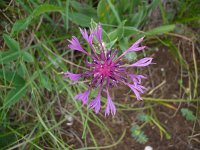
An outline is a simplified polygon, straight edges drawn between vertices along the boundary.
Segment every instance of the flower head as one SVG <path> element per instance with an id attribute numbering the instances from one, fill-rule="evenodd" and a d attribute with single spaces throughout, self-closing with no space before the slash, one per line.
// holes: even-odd
<path id="1" fill-rule="evenodd" d="M 83 49 L 80 43 L 76 37 L 73 37 L 72 40 L 69 40 L 70 43 L 69 46 L 70 49 L 79 51 L 84 53 L 89 56 L 93 60 L 90 62 L 86 61 L 86 65 L 87 69 L 80 74 L 65 73 L 65 77 L 67 77 L 74 81 L 79 80 L 81 76 L 83 79 L 87 79 L 90 83 L 88 85 L 90 89 L 97 89 L 99 86 L 99 91 L 95 99 L 91 100 L 89 104 L 90 108 L 94 110 L 96 114 L 100 111 L 101 105 L 101 93 L 105 91 L 107 94 L 107 98 L 105 114 L 106 116 L 110 114 L 115 115 L 116 111 L 116 108 L 111 98 L 109 93 L 109 89 L 122 83 L 128 86 L 133 92 L 136 96 L 137 100 L 142 100 L 140 94 L 145 92 L 146 88 L 141 85 L 141 80 L 147 78 L 142 75 L 130 74 L 128 73 L 127 69 L 131 67 L 143 67 L 147 66 L 152 63 L 153 58 L 149 57 L 145 57 L 134 63 L 129 65 L 122 63 L 122 57 L 128 53 L 135 51 L 145 50 L 145 46 L 139 46 L 143 39 L 141 38 L 135 42 L 132 46 L 125 51 L 119 56 L 117 57 L 119 50 L 105 49 L 102 39 L 102 28 L 100 24 L 93 30 L 90 29 L 90 34 L 89 36 L 86 29 L 79 29 L 83 37 L 87 42 L 90 46 L 91 50 L 91 55 Z M 85 92 L 77 95 L 75 99 L 81 100 L 85 105 L 88 101 L 90 90 Z M 93 44 L 93 38 L 97 38 L 98 44 Z M 133 83 L 129 83 L 130 80 Z"/>

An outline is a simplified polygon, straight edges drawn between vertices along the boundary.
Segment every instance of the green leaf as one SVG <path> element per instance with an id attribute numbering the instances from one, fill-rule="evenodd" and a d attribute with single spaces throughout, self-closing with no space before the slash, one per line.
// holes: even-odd
<path id="1" fill-rule="evenodd" d="M 83 14 L 79 13 L 72 12 L 74 13 L 69 13 L 69 17 L 72 22 L 76 24 L 81 26 L 85 26 L 89 27 L 91 19 L 91 18 Z"/>
<path id="2" fill-rule="evenodd" d="M 140 121 L 145 122 L 149 122 L 151 119 L 152 118 L 148 115 L 143 113 L 139 114 L 138 113 L 137 119 Z"/>
<path id="3" fill-rule="evenodd" d="M 35 17 L 36 17 L 44 13 L 51 12 L 61 12 L 65 10 L 65 8 L 63 7 L 52 5 L 48 4 L 44 4 L 39 6 L 33 11 L 32 16 Z"/>
<path id="4" fill-rule="evenodd" d="M 103 42 L 107 43 L 111 43 L 111 41 L 106 31 L 104 30 L 102 30 L 102 38 Z M 114 41 L 114 40 L 113 39 L 113 41 Z"/>
<path id="5" fill-rule="evenodd" d="M 92 19 L 91 18 L 90 25 L 92 30 L 93 30 L 97 27 L 97 23 Z"/>
<path id="6" fill-rule="evenodd" d="M 52 85 L 50 80 L 48 76 L 42 73 L 40 73 L 40 77 L 42 86 L 48 90 L 48 91 L 52 91 Z"/>
<path id="7" fill-rule="evenodd" d="M 17 20 L 14 24 L 12 28 L 12 32 L 10 33 L 14 34 L 12 33 L 17 33 L 27 28 L 28 26 L 31 22 L 33 18 L 33 16 L 29 16 L 29 17 L 19 20 Z"/>
<path id="8" fill-rule="evenodd" d="M 146 32 L 145 35 L 149 36 L 153 36 L 154 35 L 166 33 L 174 30 L 175 29 L 175 25 L 173 24 L 171 25 L 166 25 L 162 26 L 152 29 L 151 30 Z"/>
<path id="9" fill-rule="evenodd" d="M 186 120 L 190 121 L 194 121 L 198 118 L 193 114 L 193 112 L 187 108 L 182 108 L 181 110 L 182 116 L 183 116 L 187 119 Z"/>
<path id="10" fill-rule="evenodd" d="M 9 50 L 9 51 L 4 52 L 0 52 L 0 64 L 5 64 L 18 59 L 18 58 L 21 54 L 21 51 L 17 51 L 17 52 Z"/>
<path id="11" fill-rule="evenodd" d="M 16 141 L 17 141 L 17 137 L 14 133 L 10 132 L 11 131 L 5 128 L 1 127 L 0 128 L 0 146 L 2 150 L 5 149 L 6 149 L 6 146 L 8 149 L 8 145 L 9 146 Z"/>
<path id="12" fill-rule="evenodd" d="M 106 43 L 106 47 L 107 49 L 111 49 L 113 45 L 117 42 L 118 39 L 116 37 L 116 39 L 108 43 Z"/>
<path id="13" fill-rule="evenodd" d="M 89 5 L 85 3 L 81 3 L 77 1 L 73 0 L 70 0 L 70 4 L 77 12 L 88 16 L 89 17 L 95 18 L 96 20 L 97 16 L 97 13 L 95 9 L 96 8 L 94 8 Z"/>
<path id="14" fill-rule="evenodd" d="M 22 57 L 24 61 L 25 60 L 26 62 L 33 63 L 34 61 L 34 57 L 29 53 L 25 51 L 15 51 L 17 52 L 13 51 L 10 50 L 5 52 L 0 52 L 0 64 L 5 64 L 10 62 L 13 61 L 17 60 L 19 57 Z"/>
<path id="15" fill-rule="evenodd" d="M 25 77 L 26 73 L 28 72 L 25 64 L 23 63 L 22 63 L 18 66 L 17 71 L 17 72 L 21 77 Z"/>
<path id="16" fill-rule="evenodd" d="M 108 34 L 110 39 L 111 39 L 111 41 L 115 40 L 117 37 L 119 41 L 123 36 L 124 30 L 124 25 L 126 21 L 125 19 L 117 28 L 117 29 L 114 30 Z"/>
<path id="17" fill-rule="evenodd" d="M 149 6 L 148 5 L 148 9 L 152 11 L 154 9 L 159 5 L 160 0 L 153 0 Z"/>
<path id="18" fill-rule="evenodd" d="M 6 44 L 9 48 L 11 51 L 19 51 L 20 49 L 19 43 L 13 39 L 8 35 L 7 34 L 3 34 L 3 38 Z"/>
<path id="19" fill-rule="evenodd" d="M 120 23 L 121 25 L 121 22 L 118 12 L 115 8 L 115 7 L 110 0 L 107 0 L 107 2 L 113 13 L 119 25 Z"/>
<path id="20" fill-rule="evenodd" d="M 99 19 L 100 22 L 109 24 L 113 24 L 117 23 L 115 19 L 115 18 L 114 14 L 113 14 L 111 9 L 110 9 L 109 5 L 106 0 L 102 0 L 98 3 L 97 10 L 97 15 Z"/>
<path id="21" fill-rule="evenodd" d="M 119 41 L 119 44 L 120 48 L 122 51 L 123 52 L 128 48 L 129 44 L 129 39 L 125 37 L 124 39 L 123 37 L 123 39 Z"/>
<path id="22" fill-rule="evenodd" d="M 34 57 L 29 53 L 25 51 L 23 51 L 22 54 L 23 61 L 24 60 L 27 62 L 33 63 L 34 61 Z"/>
<path id="23" fill-rule="evenodd" d="M 4 100 L 3 108 L 4 106 L 4 108 L 8 108 L 12 105 L 19 101 L 26 93 L 26 89 L 25 84 L 22 86 L 17 86 L 13 88 L 13 89 L 9 91 Z"/>
<path id="24" fill-rule="evenodd" d="M 132 6 L 133 8 L 133 1 L 127 0 L 118 0 L 119 4 L 118 6 L 118 10 L 119 14 L 123 14 L 123 13 L 128 11 L 129 9 L 130 11 Z"/>
<path id="25" fill-rule="evenodd" d="M 64 25 L 64 26 L 66 30 L 67 31 L 68 31 L 69 25 L 69 4 L 70 0 L 68 0 L 66 1 L 65 10 L 62 15 L 63 15 Z"/>
<path id="26" fill-rule="evenodd" d="M 141 7 L 138 12 L 135 13 L 131 19 L 131 24 L 133 24 L 133 27 L 140 28 L 142 27 L 140 27 L 142 23 L 147 15 L 146 14 L 147 8 L 145 7 Z"/>
<path id="27" fill-rule="evenodd" d="M 17 33 L 25 29 L 26 29 L 33 19 L 34 18 L 44 13 L 51 12 L 61 12 L 65 10 L 63 7 L 61 7 L 53 5 L 48 4 L 44 4 L 39 6 L 30 14 L 30 16 L 29 17 L 19 20 L 15 22 L 12 29 L 12 33 Z"/>
<path id="28" fill-rule="evenodd" d="M 133 125 L 131 128 L 131 134 L 134 139 L 138 142 L 142 144 L 145 144 L 148 140 L 148 138 L 147 137 L 138 125 Z"/>
<path id="29" fill-rule="evenodd" d="M 26 93 L 25 81 L 22 77 L 15 73 L 8 71 L 0 70 L 0 78 L 2 78 L 7 81 L 11 82 L 12 86 L 12 88 L 8 93 L 4 99 L 3 104 L 3 108 L 7 108 L 14 104 L 22 98 Z"/>
<path id="30" fill-rule="evenodd" d="M 18 86 L 23 86 L 25 84 L 25 80 L 20 76 L 17 74 L 10 71 L 8 71 L 0 70 L 0 78 L 2 78 L 7 81 L 11 82 L 13 85 Z"/>

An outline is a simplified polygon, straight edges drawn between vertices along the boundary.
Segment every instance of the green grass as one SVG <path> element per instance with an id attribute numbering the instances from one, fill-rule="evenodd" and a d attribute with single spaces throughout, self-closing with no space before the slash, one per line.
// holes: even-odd
<path id="1" fill-rule="evenodd" d="M 80 102 L 73 99 L 75 95 L 86 88 L 83 83 L 73 84 L 67 79 L 63 79 L 63 71 L 68 71 L 78 72 L 82 68 L 82 56 L 77 56 L 67 48 L 67 40 L 73 35 L 80 36 L 78 26 L 84 27 L 95 26 L 95 22 L 101 22 L 104 28 L 103 37 L 109 48 L 114 45 L 122 50 L 121 52 L 127 48 L 140 37 L 145 36 L 145 43 L 152 43 L 156 46 L 150 48 L 146 53 L 153 55 L 157 46 L 163 46 L 168 48 L 173 60 L 181 67 L 179 84 L 180 93 L 185 96 L 175 99 L 168 99 L 149 97 L 144 97 L 144 106 L 140 107 L 136 105 L 125 104 L 115 101 L 118 115 L 128 111 L 142 113 L 147 113 L 150 117 L 150 121 L 143 123 L 138 130 L 148 124 L 155 125 L 161 136 L 165 135 L 166 139 L 170 139 L 170 134 L 157 117 L 157 115 L 155 111 L 156 107 L 163 106 L 169 109 L 175 109 L 180 112 L 175 106 L 181 103 L 188 103 L 194 105 L 194 114 L 190 111 L 194 118 L 198 118 L 199 112 L 198 78 L 199 72 L 196 49 L 196 44 L 199 37 L 194 31 L 185 35 L 183 29 L 177 25 L 181 24 L 184 27 L 194 27 L 199 24 L 199 17 L 198 0 L 190 1 L 178 1 L 177 15 L 173 15 L 173 13 L 166 10 L 161 0 L 155 0 L 150 4 L 144 1 L 112 0 L 91 1 L 85 0 L 82 4 L 74 0 L 61 1 L 61 0 L 42 2 L 38 0 L 25 1 L 21 0 L 7 2 L 7 1 L 0 2 L 1 13 L 0 32 L 1 39 L 0 64 L 0 145 L 1 149 L 49 149 L 105 149 L 113 147 L 122 142 L 125 135 L 129 131 L 125 129 L 117 140 L 114 136 L 115 131 L 111 128 L 106 120 L 112 120 L 112 118 L 105 118 L 103 113 L 97 115 L 86 106 L 82 106 Z M 177 38 L 189 43 L 192 47 L 191 55 L 192 61 L 188 62 L 183 53 L 172 39 Z M 149 29 L 150 19 L 150 13 L 157 9 L 161 15 L 161 23 Z M 137 55 L 134 53 L 127 58 L 131 60 L 146 54 Z M 191 136 L 195 133 L 195 129 L 197 122 L 193 120 L 193 132 Z M 134 96 L 129 93 L 124 96 L 135 100 Z M 188 85 L 184 83 L 183 76 L 187 76 Z M 99 144 L 100 139 L 104 139 L 104 145 Z M 95 97 L 95 92 L 93 92 L 91 97 Z M 67 125 L 67 123 L 72 123 L 72 125 Z M 73 121 L 68 118 L 72 117 Z"/>

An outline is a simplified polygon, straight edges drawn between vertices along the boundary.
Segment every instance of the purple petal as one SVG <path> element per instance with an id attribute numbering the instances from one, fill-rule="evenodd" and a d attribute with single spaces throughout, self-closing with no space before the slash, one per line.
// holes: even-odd
<path id="1" fill-rule="evenodd" d="M 144 37 L 141 38 L 134 43 L 129 49 L 132 49 L 139 46 L 139 44 L 143 41 Z"/>
<path id="2" fill-rule="evenodd" d="M 71 40 L 67 40 L 71 43 L 67 46 L 70 48 L 70 49 L 79 51 L 87 54 L 87 53 L 82 47 L 80 44 L 79 40 L 74 36 L 73 36 Z"/>
<path id="3" fill-rule="evenodd" d="M 140 92 L 143 93 L 144 93 L 143 89 L 144 87 L 139 85 L 131 84 L 127 84 L 131 89 L 134 93 L 137 99 L 138 100 L 142 100 L 141 95 L 140 97 Z"/>
<path id="4" fill-rule="evenodd" d="M 82 101 L 84 105 L 85 104 L 88 102 L 88 98 L 90 93 L 90 89 L 89 89 L 83 93 L 81 93 L 75 96 L 74 99 L 77 99 Z"/>
<path id="5" fill-rule="evenodd" d="M 138 84 L 134 84 L 134 88 L 141 93 L 144 93 L 147 89 L 145 87 Z"/>
<path id="6" fill-rule="evenodd" d="M 108 91 L 107 89 L 107 101 L 106 105 L 105 116 L 108 116 L 110 113 L 114 116 L 116 113 L 116 108 L 112 100 Z"/>
<path id="7" fill-rule="evenodd" d="M 101 45 L 102 45 L 102 28 L 101 24 L 99 24 L 94 31 L 94 34 Z"/>
<path id="8" fill-rule="evenodd" d="M 84 39 L 88 42 L 91 47 L 92 45 L 93 35 L 92 30 L 90 30 L 90 34 L 89 37 L 87 31 L 84 27 L 83 31 L 80 27 L 80 31 Z"/>
<path id="9" fill-rule="evenodd" d="M 74 74 L 69 72 L 65 72 L 64 74 L 64 78 L 68 78 L 73 81 L 78 81 L 80 79 L 81 75 L 82 74 Z"/>
<path id="10" fill-rule="evenodd" d="M 143 58 L 138 61 L 135 63 L 131 65 L 129 65 L 129 67 L 133 66 L 136 67 L 141 67 L 148 66 L 150 63 L 151 65 L 151 63 L 153 59 L 154 58 L 147 57 L 145 58 Z"/>
<path id="11" fill-rule="evenodd" d="M 146 77 L 142 75 L 129 74 L 129 75 L 134 83 L 135 84 L 141 84 L 141 79 L 146 79 Z"/>
<path id="12" fill-rule="evenodd" d="M 139 45 L 142 41 L 144 37 L 141 38 L 134 43 L 131 47 L 121 54 L 123 55 L 119 56 L 121 57 L 130 52 L 134 51 L 138 51 L 142 50 L 146 48 L 146 46 L 139 47 Z"/>
<path id="13" fill-rule="evenodd" d="M 96 114 L 99 113 L 101 105 L 100 99 L 101 95 L 101 90 L 100 90 L 97 96 L 94 100 L 91 101 L 89 107 L 90 105 L 90 108 L 94 110 Z"/>

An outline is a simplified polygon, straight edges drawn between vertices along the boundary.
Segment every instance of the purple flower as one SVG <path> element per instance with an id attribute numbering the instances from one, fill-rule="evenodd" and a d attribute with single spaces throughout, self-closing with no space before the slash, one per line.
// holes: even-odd
<path id="1" fill-rule="evenodd" d="M 116 115 L 116 108 L 111 98 L 109 93 L 109 89 L 122 83 L 129 87 L 133 92 L 136 96 L 137 100 L 142 100 L 140 94 L 143 94 L 147 89 L 141 85 L 141 80 L 147 78 L 142 75 L 129 74 L 127 70 L 130 67 L 144 67 L 152 64 L 152 59 L 154 58 L 149 57 L 143 58 L 136 62 L 130 65 L 122 63 L 122 57 L 126 54 L 135 51 L 145 50 L 145 46 L 140 46 L 141 41 L 142 43 L 143 38 L 141 38 L 135 42 L 132 46 L 125 51 L 119 56 L 117 57 L 119 50 L 106 49 L 103 45 L 102 36 L 102 28 L 100 24 L 93 30 L 90 29 L 90 34 L 89 36 L 86 29 L 79 29 L 83 37 L 87 42 L 90 46 L 91 50 L 91 54 L 85 51 L 80 44 L 80 43 L 76 37 L 73 37 L 70 41 L 69 47 L 74 50 L 77 50 L 86 54 L 92 59 L 89 63 L 87 59 L 85 64 L 88 70 L 85 70 L 80 74 L 65 73 L 65 77 L 67 77 L 74 81 L 78 81 L 81 77 L 89 81 L 88 86 L 88 90 L 83 93 L 76 95 L 75 99 L 81 100 L 85 104 L 87 103 L 89 98 L 89 94 L 92 89 L 99 89 L 97 97 L 90 101 L 89 106 L 92 109 L 97 113 L 100 111 L 101 105 L 101 93 L 106 92 L 107 96 L 107 99 L 105 112 L 105 116 L 110 115 Z M 93 39 L 96 38 L 99 44 L 93 44 Z M 133 83 L 129 83 L 129 81 L 132 82 Z"/>

